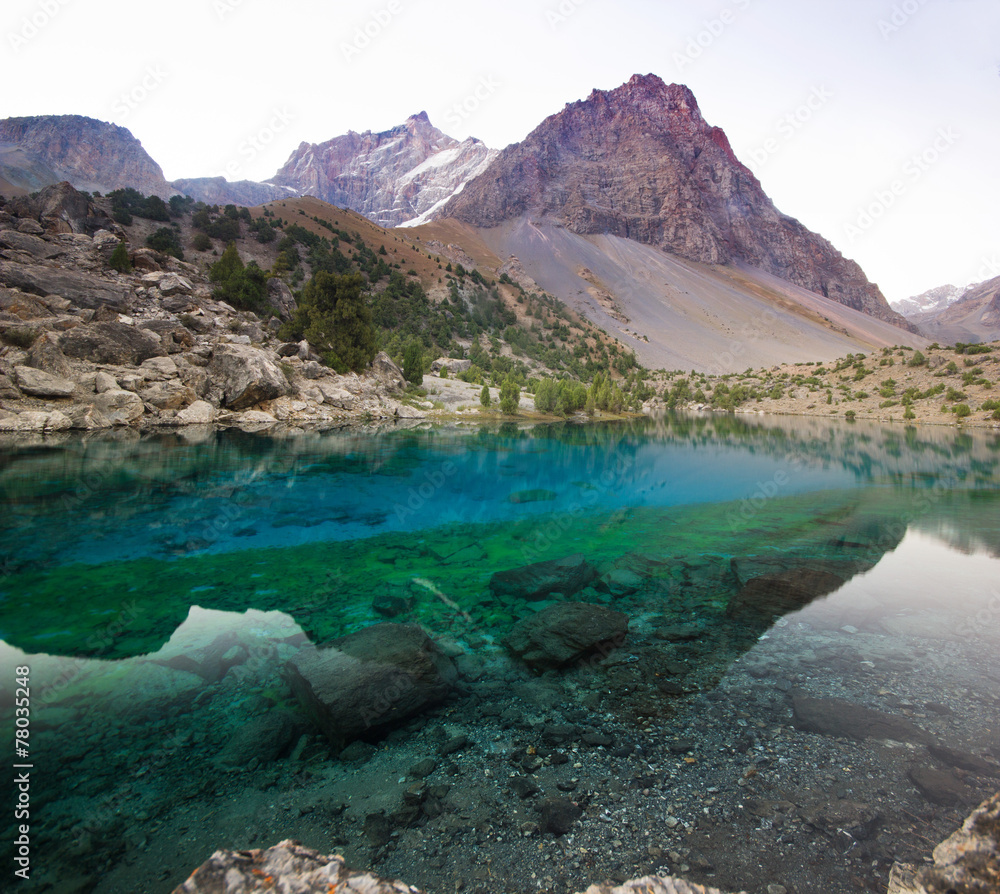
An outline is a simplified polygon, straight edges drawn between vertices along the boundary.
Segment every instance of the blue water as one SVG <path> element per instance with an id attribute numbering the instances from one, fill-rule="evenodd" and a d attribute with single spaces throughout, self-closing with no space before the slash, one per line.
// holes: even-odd
<path id="1" fill-rule="evenodd" d="M 875 659 L 917 651 L 950 663 L 871 689 L 866 663 L 853 697 L 912 684 L 911 700 L 953 697 L 966 747 L 987 741 L 997 713 L 970 696 L 986 674 L 1000 674 L 996 621 L 1000 607 L 1000 440 L 995 433 L 708 415 L 602 425 L 352 431 L 273 437 L 222 431 L 196 444 L 172 433 L 131 440 L 69 437 L 47 445 L 6 443 L 1 470 L 0 664 L 4 726 L 11 718 L 13 667 L 30 665 L 35 689 L 33 740 L 39 759 L 36 852 L 47 856 L 34 891 L 61 891 L 81 877 L 88 892 L 169 891 L 216 846 L 256 847 L 294 836 L 323 851 L 338 850 L 440 892 L 453 883 L 436 861 L 467 839 L 431 822 L 422 828 L 427 850 L 372 852 L 360 831 L 366 813 L 395 810 L 412 757 L 403 738 L 378 743 L 379 755 L 361 769 L 343 763 L 307 721 L 277 753 L 220 769 L 220 753 L 272 710 L 302 714 L 285 678 L 285 663 L 304 647 L 387 620 L 373 609 L 373 596 L 389 585 L 410 593 L 415 605 L 395 621 L 419 624 L 469 667 L 464 694 L 432 721 L 483 739 L 468 759 L 468 778 L 483 779 L 494 749 L 504 750 L 513 717 L 556 723 L 582 715 L 629 731 L 651 711 L 643 686 L 661 678 L 660 660 L 689 676 L 664 707 L 642 761 L 650 767 L 661 744 L 695 727 L 716 702 L 688 703 L 686 692 L 737 690 L 739 707 L 754 730 L 776 723 L 744 690 L 743 662 L 808 687 L 811 655 L 848 654 L 839 638 L 855 636 Z M 584 555 L 602 577 L 625 568 L 640 579 L 634 591 L 616 595 L 598 581 L 573 599 L 609 605 L 631 618 L 626 654 L 610 660 L 598 686 L 578 668 L 541 677 L 542 701 L 516 701 L 537 679 L 503 648 L 512 624 L 559 600 L 494 599 L 488 584 L 494 572 L 576 553 Z M 793 576 L 804 568 L 840 576 L 843 586 L 783 607 L 739 605 L 746 581 L 760 575 Z M 501 852 L 545 875 L 538 837 L 507 840 Z M 726 797 L 733 780 L 705 758 L 701 783 Z M 591 846 L 611 831 L 592 815 L 574 833 Z M 699 640 L 676 643 L 656 631 L 693 626 Z M 295 804 L 353 803 L 340 814 Z M 831 874 L 815 891 L 849 891 Z M 807 851 L 790 851 L 788 872 L 805 863 Z M 477 706 L 499 699 L 504 710 L 479 716 Z M 838 759 L 864 766 L 872 755 L 861 751 Z M 287 798 L 290 812 L 272 818 L 272 803 Z M 633 856 L 634 874 L 650 868 Z M 832 685 L 825 670 L 814 685 Z M 420 720 L 405 735 L 421 737 Z"/>

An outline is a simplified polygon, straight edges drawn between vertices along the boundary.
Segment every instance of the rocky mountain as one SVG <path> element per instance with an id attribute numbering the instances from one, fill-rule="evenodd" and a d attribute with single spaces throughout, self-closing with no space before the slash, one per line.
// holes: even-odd
<path id="1" fill-rule="evenodd" d="M 609 91 L 596 90 L 585 100 L 567 105 L 563 111 L 548 118 L 523 141 L 502 151 L 491 166 L 435 215 L 456 218 L 480 228 L 494 228 L 519 220 L 555 224 L 582 235 L 611 235 L 654 246 L 686 259 L 713 265 L 743 263 L 903 328 L 912 328 L 888 303 L 855 262 L 845 258 L 826 240 L 776 209 L 751 171 L 737 159 L 723 130 L 705 122 L 693 93 L 685 86 L 667 85 L 655 75 L 635 76 L 622 87 Z"/>
<path id="2" fill-rule="evenodd" d="M 0 119 L 0 176 L 14 187 L 30 192 L 61 181 L 69 181 L 76 189 L 105 192 L 130 185 L 146 194 L 168 197 L 176 192 L 165 179 L 162 170 L 127 128 L 71 114 Z"/>
<path id="3" fill-rule="evenodd" d="M 943 344 L 988 342 L 1000 340 L 1000 276 L 962 290 L 961 297 L 936 309 L 909 315 L 909 319 L 917 325 L 922 333 Z"/>
<path id="4" fill-rule="evenodd" d="M 433 126 L 424 111 L 396 127 L 381 133 L 352 131 L 320 144 L 302 143 L 270 182 L 228 181 L 223 177 L 189 178 L 166 182 L 161 169 L 127 129 L 81 116 L 48 116 L 0 120 L 0 191 L 8 195 L 35 191 L 64 180 L 81 190 L 106 192 L 126 185 L 164 198 L 179 192 L 209 204 L 253 206 L 297 196 L 314 196 L 336 206 L 354 210 L 385 227 L 421 222 L 460 191 L 467 181 L 481 173 L 497 153 L 473 137 L 459 142 Z"/>
<path id="5" fill-rule="evenodd" d="M 110 200 L 89 198 L 64 183 L 43 188 L 37 195 L 0 200 L 0 432 L 42 432 L 215 423 L 256 428 L 312 420 L 323 424 L 367 415 L 373 418 L 419 418 L 424 413 L 400 401 L 404 377 L 386 354 L 379 354 L 363 374 L 338 375 L 320 364 L 307 342 L 283 345 L 275 333 L 276 316 L 269 323 L 215 299 L 206 266 L 185 262 L 141 245 L 140 238 L 149 229 L 140 221 L 128 229 L 112 221 Z M 266 297 L 274 312 L 286 316 L 296 309 L 293 294 L 280 279 L 271 279 Z M 111 262 L 112 252 L 125 243 L 131 270 L 116 271 Z"/>
<path id="6" fill-rule="evenodd" d="M 252 207 L 265 204 L 271 201 L 298 195 L 297 191 L 272 184 L 246 180 L 232 182 L 223 177 L 213 177 L 179 179 L 170 182 L 175 191 L 211 205 L 221 205 L 234 204 L 239 206 Z"/>
<path id="7" fill-rule="evenodd" d="M 943 310 L 960 299 L 965 293 L 969 287 L 957 287 L 949 284 L 937 287 L 929 290 L 916 296 L 891 303 L 891 307 L 899 313 L 909 318 L 920 314 L 935 313 Z"/>
<path id="8" fill-rule="evenodd" d="M 298 194 L 315 196 L 331 204 L 357 211 L 382 226 L 396 226 L 409 222 L 418 222 L 436 210 L 462 189 L 467 181 L 481 173 L 497 154 L 473 137 L 459 143 L 432 125 L 425 111 L 409 118 L 403 124 L 381 133 L 356 133 L 352 131 L 321 144 L 302 143 L 271 181 L 276 184 L 296 190 Z"/>

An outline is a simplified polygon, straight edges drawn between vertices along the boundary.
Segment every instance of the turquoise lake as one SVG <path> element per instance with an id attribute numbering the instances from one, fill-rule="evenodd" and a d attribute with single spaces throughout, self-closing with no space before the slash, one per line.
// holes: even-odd
<path id="1" fill-rule="evenodd" d="M 717 414 L 589 424 L 416 427 L 272 435 L 219 431 L 6 441 L 0 451 L 0 662 L 3 728 L 13 755 L 15 667 L 31 668 L 31 880 L 17 889 L 35 892 L 170 892 L 217 848 L 266 848 L 288 838 L 428 891 L 584 891 L 588 885 L 662 872 L 728 890 L 810 892 L 884 891 L 893 860 L 921 861 L 1000 782 L 1000 436 L 997 432 Z M 380 623 L 419 624 L 455 665 L 459 678 L 449 698 L 341 755 L 310 721 L 289 684 L 287 665 L 302 650 Z M 505 639 L 515 624 L 566 600 L 604 606 L 628 617 L 627 638 L 558 670 L 532 670 L 509 652 Z M 573 593 L 499 594 L 490 585 L 493 574 L 572 555 L 590 564 L 595 576 Z M 892 735 L 857 734 L 851 705 L 893 718 Z M 556 798 L 573 803 L 569 830 L 546 831 L 546 804 Z M 9 812 L 3 824 L 9 867 L 16 830 Z"/>

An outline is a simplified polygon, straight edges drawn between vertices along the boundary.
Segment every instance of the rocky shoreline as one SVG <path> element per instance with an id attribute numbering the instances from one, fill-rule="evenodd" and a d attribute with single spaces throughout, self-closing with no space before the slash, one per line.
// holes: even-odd
<path id="1" fill-rule="evenodd" d="M 272 888 L 308 894 L 325 894 L 342 886 L 369 894 L 420 894 L 419 890 L 402 882 L 380 879 L 367 872 L 353 872 L 347 869 L 342 857 L 322 855 L 290 839 L 270 848 L 245 851 L 217 851 L 182 884 L 172 894 L 235 894 L 242 891 Z M 961 828 L 935 848 L 932 865 L 919 868 L 909 864 L 894 864 L 886 894 L 933 894 L 938 891 L 953 894 L 985 894 L 996 891 L 1000 880 L 1000 793 L 983 803 L 970 815 Z M 582 894 L 723 894 L 716 888 L 694 884 L 672 876 L 648 876 L 614 886 L 592 885 Z"/>

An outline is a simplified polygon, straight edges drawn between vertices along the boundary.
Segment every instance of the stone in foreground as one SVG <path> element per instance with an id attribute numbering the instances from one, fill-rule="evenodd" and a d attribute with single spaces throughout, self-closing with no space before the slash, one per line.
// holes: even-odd
<path id="1" fill-rule="evenodd" d="M 1000 890 L 1000 793 L 983 803 L 966 819 L 961 828 L 933 850 L 933 866 L 918 867 L 908 864 L 895 864 L 891 872 L 888 894 L 937 894 L 947 892 L 958 894 L 994 894 Z"/>
<path id="2" fill-rule="evenodd" d="M 535 669 L 549 669 L 562 667 L 600 648 L 606 652 L 622 644 L 628 629 L 628 618 L 623 614 L 598 605 L 583 603 L 562 603 L 550 607 L 516 624 L 505 641 L 511 652 Z"/>
<path id="3" fill-rule="evenodd" d="M 457 677 L 457 671 L 451 660 L 417 625 L 385 623 L 375 625 L 317 647 L 308 647 L 287 663 L 288 678 L 297 697 L 312 720 L 338 751 L 357 738 L 378 738 L 400 722 L 441 701 L 448 696 Z"/>
<path id="4" fill-rule="evenodd" d="M 334 891 L 355 892 L 359 894 L 422 894 L 418 889 L 397 881 L 382 880 L 369 873 L 347 871 L 342 857 L 322 855 L 290 839 L 266 850 L 232 851 L 218 850 L 181 885 L 174 889 L 173 894 L 244 894 L 251 891 L 271 890 L 299 894 L 329 894 Z M 588 887 L 586 894 L 723 894 L 719 890 L 689 883 L 679 879 L 660 877 L 645 877 L 614 888 L 599 886 Z"/>
<path id="5" fill-rule="evenodd" d="M 328 894 L 333 890 L 355 891 L 367 894 L 411 894 L 416 890 L 400 882 L 382 881 L 368 873 L 356 873 L 346 870 L 343 857 L 322 855 L 291 840 L 286 840 L 267 850 L 233 851 L 217 851 L 182 884 L 172 894 L 234 894 L 267 889 L 269 879 L 271 890 L 293 892 L 297 894 Z"/>
<path id="6" fill-rule="evenodd" d="M 498 597 L 530 599 L 542 599 L 555 592 L 570 597 L 597 578 L 598 572 L 580 553 L 560 559 L 540 562 L 494 573 L 489 584 L 491 592 Z"/>

